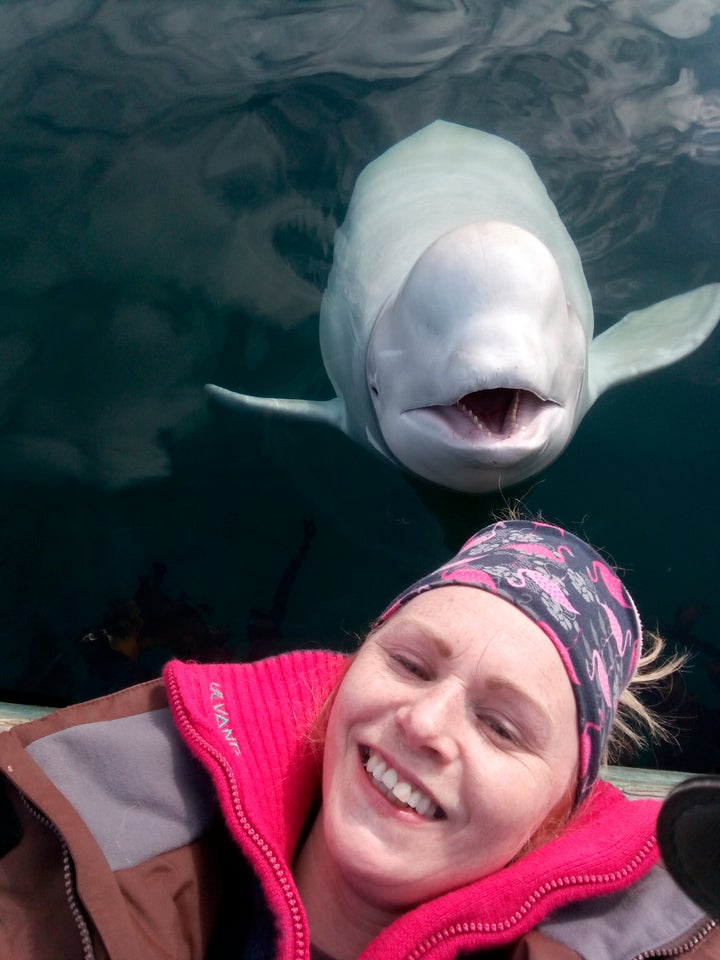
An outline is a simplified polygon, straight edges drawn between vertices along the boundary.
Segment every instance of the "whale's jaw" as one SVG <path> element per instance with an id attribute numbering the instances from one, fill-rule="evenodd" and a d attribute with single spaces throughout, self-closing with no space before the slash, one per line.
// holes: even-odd
<path id="1" fill-rule="evenodd" d="M 560 402 L 542 397 L 530 390 L 504 387 L 497 387 L 465 394 L 453 403 L 429 405 L 406 410 L 397 417 L 397 426 L 417 438 L 422 437 L 428 450 L 432 450 L 436 465 L 450 452 L 469 461 L 484 458 L 486 463 L 498 467 L 517 467 L 530 456 L 535 457 L 548 446 L 549 439 L 557 430 L 560 422 L 566 418 L 566 412 Z"/>
<path id="2" fill-rule="evenodd" d="M 462 392 L 457 398 L 403 407 L 376 406 L 382 437 L 393 457 L 411 473 L 437 484 L 472 493 L 486 492 L 521 482 L 556 458 L 572 437 L 577 415 L 578 393 L 570 397 L 548 397 L 525 386 L 502 386 Z"/>

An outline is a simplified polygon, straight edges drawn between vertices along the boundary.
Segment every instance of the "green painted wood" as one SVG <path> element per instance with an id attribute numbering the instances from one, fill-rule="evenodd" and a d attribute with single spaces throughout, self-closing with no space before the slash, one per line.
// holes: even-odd
<path id="1" fill-rule="evenodd" d="M 692 774 L 675 771 L 670 771 L 614 766 L 607 766 L 602 769 L 602 777 L 616 786 L 628 796 L 636 798 L 647 797 L 662 799 L 676 784 L 688 778 Z"/>
<path id="2" fill-rule="evenodd" d="M 30 721 L 46 715 L 52 712 L 54 708 L 0 702 L 0 730 L 8 729 L 15 724 Z"/>

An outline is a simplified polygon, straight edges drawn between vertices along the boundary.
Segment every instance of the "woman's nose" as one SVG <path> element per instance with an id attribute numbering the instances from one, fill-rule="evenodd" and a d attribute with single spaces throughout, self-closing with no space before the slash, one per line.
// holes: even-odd
<path id="1" fill-rule="evenodd" d="M 397 708 L 397 722 L 402 730 L 409 745 L 415 749 L 430 751 L 446 763 L 457 755 L 458 749 L 457 738 L 462 715 L 461 691 L 448 683 L 413 691 L 408 700 Z"/>

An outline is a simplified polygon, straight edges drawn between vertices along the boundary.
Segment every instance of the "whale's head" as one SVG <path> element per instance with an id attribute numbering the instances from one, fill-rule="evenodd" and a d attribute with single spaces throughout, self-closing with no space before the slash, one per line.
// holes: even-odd
<path id="1" fill-rule="evenodd" d="M 468 492 L 485 492 L 521 481 L 551 463 L 568 444 L 583 413 L 588 346 L 586 332 L 568 301 L 557 262 L 543 242 L 522 228 L 503 222 L 478 222 L 453 229 L 431 244 L 418 258 L 397 294 L 385 304 L 374 326 L 366 357 L 367 383 L 381 434 L 392 456 L 408 470 L 432 482 Z"/>

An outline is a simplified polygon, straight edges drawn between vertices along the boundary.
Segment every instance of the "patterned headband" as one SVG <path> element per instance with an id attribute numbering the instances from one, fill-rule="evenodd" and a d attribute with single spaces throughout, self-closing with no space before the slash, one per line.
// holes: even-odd
<path id="1" fill-rule="evenodd" d="M 587 797 L 596 779 L 621 695 L 635 673 L 641 650 L 642 628 L 635 604 L 618 577 L 598 553 L 585 542 L 558 527 L 536 522 L 522 520 L 497 522 L 474 535 L 452 559 L 402 592 L 376 621 L 380 625 L 412 598 L 427 590 L 448 585 L 468 585 L 497 594 L 525 613 L 543 630 L 557 649 L 571 682 L 577 705 L 580 760 L 576 807 Z"/>

